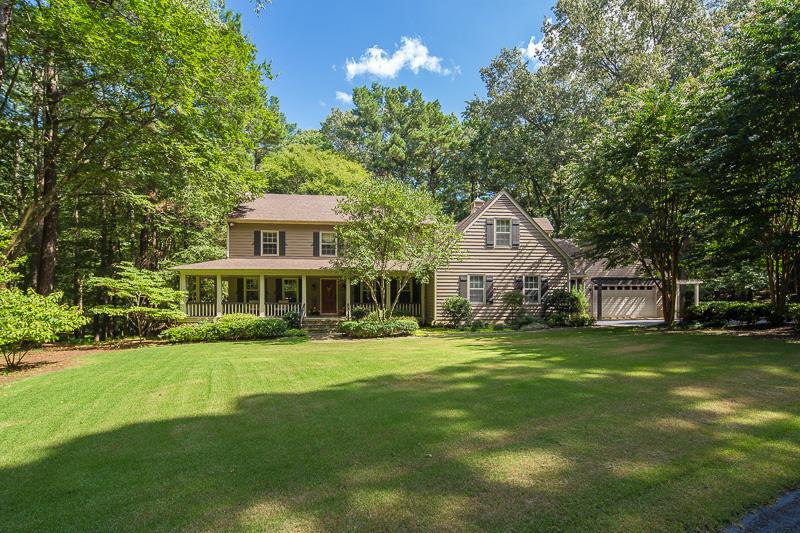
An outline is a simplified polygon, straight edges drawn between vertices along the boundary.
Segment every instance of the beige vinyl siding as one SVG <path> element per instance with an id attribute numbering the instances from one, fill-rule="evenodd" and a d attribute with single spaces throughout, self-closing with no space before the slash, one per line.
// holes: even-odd
<path id="1" fill-rule="evenodd" d="M 254 230 L 285 231 L 286 235 L 286 257 L 303 258 L 313 258 L 313 232 L 318 231 L 334 231 L 334 225 L 285 224 L 234 223 L 230 229 L 229 238 L 230 258 L 254 257 Z"/>
<path id="2" fill-rule="evenodd" d="M 501 195 L 464 233 L 461 245 L 464 255 L 460 261 L 453 263 L 445 270 L 436 273 L 436 320 L 442 321 L 441 305 L 446 296 L 457 295 L 459 275 L 493 275 L 493 304 L 473 304 L 473 311 L 476 319 L 491 321 L 505 320 L 508 312 L 502 302 L 502 294 L 514 290 L 514 278 L 528 274 L 537 275 L 548 279 L 550 290 L 558 288 L 566 289 L 568 285 L 568 268 L 566 260 L 559 250 L 516 207 L 507 196 Z M 517 218 L 520 223 L 520 248 L 504 247 L 486 248 L 485 243 L 485 222 L 486 218 Z M 526 304 L 530 313 L 539 313 L 540 304 Z"/>

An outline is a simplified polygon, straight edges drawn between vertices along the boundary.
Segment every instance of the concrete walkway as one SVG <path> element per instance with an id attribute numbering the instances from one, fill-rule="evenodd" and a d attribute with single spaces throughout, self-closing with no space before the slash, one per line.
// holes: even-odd
<path id="1" fill-rule="evenodd" d="M 779 533 L 800 531 L 800 490 L 794 490 L 782 496 L 773 504 L 747 514 L 737 523 L 726 528 L 724 533 Z"/>
<path id="2" fill-rule="evenodd" d="M 662 319 L 642 319 L 640 320 L 600 320 L 595 323 L 595 326 L 602 327 L 648 327 L 660 325 L 664 323 Z"/>

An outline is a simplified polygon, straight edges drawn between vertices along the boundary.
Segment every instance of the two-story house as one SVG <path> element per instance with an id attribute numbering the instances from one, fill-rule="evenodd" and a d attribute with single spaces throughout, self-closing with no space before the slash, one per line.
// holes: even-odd
<path id="1" fill-rule="evenodd" d="M 354 305 L 373 307 L 368 291 L 340 275 L 330 262 L 338 253 L 335 226 L 348 223 L 335 209 L 340 197 L 335 196 L 267 194 L 241 206 L 227 218 L 227 258 L 174 267 L 180 274 L 180 287 L 189 293 L 183 308 L 191 319 L 201 319 L 236 313 L 278 317 L 295 310 L 305 318 L 348 316 Z M 461 258 L 436 273 L 431 283 L 410 283 L 400 295 L 396 313 L 419 317 L 425 324 L 443 321 L 442 303 L 450 295 L 460 295 L 471 301 L 476 319 L 501 322 L 509 312 L 502 300 L 502 294 L 515 290 L 522 290 L 529 313 L 538 313 L 543 295 L 552 288 L 582 288 L 587 291 L 594 316 L 606 318 L 654 318 L 660 315 L 657 292 L 652 281 L 641 278 L 634 269 L 605 271 L 602 264 L 580 264 L 575 247 L 567 241 L 552 239 L 552 225 L 547 219 L 530 217 L 508 193 L 500 192 L 487 201 L 475 200 L 470 215 L 456 225 L 463 235 Z M 392 284 L 382 289 L 394 297 L 397 286 Z"/>

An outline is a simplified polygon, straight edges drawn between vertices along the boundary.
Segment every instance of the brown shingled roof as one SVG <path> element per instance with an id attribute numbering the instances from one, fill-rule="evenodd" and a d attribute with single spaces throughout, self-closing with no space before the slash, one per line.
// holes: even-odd
<path id="1" fill-rule="evenodd" d="M 287 222 L 338 223 L 347 219 L 334 211 L 342 196 L 322 195 L 276 194 L 265 194 L 264 196 L 242 204 L 229 215 L 229 219 L 271 222 Z"/>
<path id="2" fill-rule="evenodd" d="M 609 268 L 605 259 L 600 259 L 593 262 L 585 258 L 582 250 L 577 244 L 570 240 L 558 238 L 554 240 L 562 250 L 568 254 L 573 261 L 573 268 L 570 274 L 575 275 L 595 277 L 638 277 L 643 276 L 641 269 L 636 265 L 625 265 L 612 268 Z"/>

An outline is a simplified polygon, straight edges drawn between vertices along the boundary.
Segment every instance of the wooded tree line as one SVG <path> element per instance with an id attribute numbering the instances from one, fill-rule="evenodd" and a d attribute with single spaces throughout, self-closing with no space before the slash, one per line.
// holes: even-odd
<path id="1" fill-rule="evenodd" d="M 368 177 L 395 178 L 430 192 L 455 218 L 465 215 L 472 198 L 507 188 L 533 215 L 549 217 L 558 235 L 574 238 L 613 262 L 637 261 L 663 285 L 667 306 L 673 305 L 678 275 L 723 279 L 723 285 L 745 281 L 757 289 L 763 276 L 777 305 L 783 305 L 800 254 L 799 103 L 798 6 L 792 0 L 559 0 L 542 29 L 544 37 L 535 50 L 504 49 L 481 72 L 486 91 L 467 102 L 461 117 L 449 113 L 415 89 L 374 85 L 354 88 L 352 109 L 333 109 L 318 131 L 300 131 L 281 113 L 278 101 L 268 95 L 269 65 L 257 63 L 255 47 L 242 35 L 237 15 L 202 0 L 57 0 L 50 2 L 0 0 L 0 224 L 15 230 L 4 254 L 6 263 L 22 257 L 20 284 L 46 294 L 58 287 L 74 305 L 103 305 L 105 296 L 85 283 L 92 275 L 109 275 L 113 265 L 126 261 L 147 269 L 224 256 L 224 216 L 245 196 L 266 192 L 339 194 Z"/>

